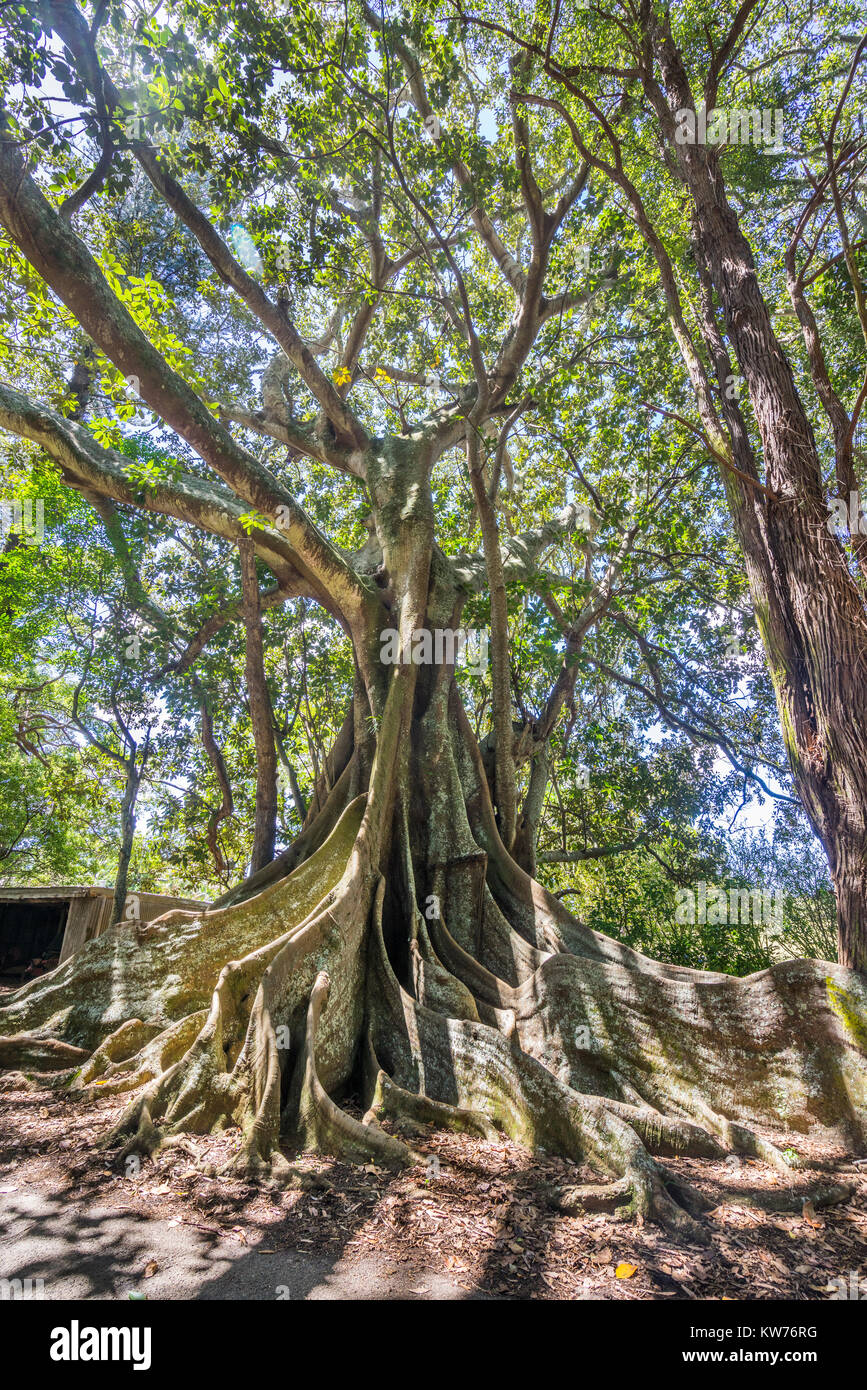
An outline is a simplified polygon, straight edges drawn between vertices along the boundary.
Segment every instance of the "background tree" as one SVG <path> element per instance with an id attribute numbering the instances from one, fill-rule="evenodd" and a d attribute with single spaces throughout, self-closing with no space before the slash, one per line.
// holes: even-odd
<path id="1" fill-rule="evenodd" d="M 843 318 L 867 339 L 861 229 L 865 143 L 848 118 L 863 98 L 866 37 L 852 36 L 861 14 L 844 5 L 820 28 L 810 5 L 799 8 L 783 35 L 773 23 L 773 6 L 747 0 L 709 30 L 691 5 L 673 14 L 649 0 L 612 7 L 557 7 L 530 31 L 478 14 L 472 22 L 517 44 L 522 57 L 513 97 L 517 104 L 554 112 L 578 156 L 611 183 L 655 265 L 673 336 L 686 368 L 699 429 L 725 480 L 729 507 L 744 559 L 796 789 L 828 857 L 837 899 L 839 959 L 857 970 L 867 966 L 867 771 L 862 738 L 864 685 L 857 673 L 867 633 L 860 568 L 863 557 L 855 438 L 867 391 L 862 352 L 833 372 L 808 288 L 827 280 L 831 343 Z M 804 338 L 800 365 L 782 341 L 771 298 L 780 281 L 777 246 L 749 205 L 739 214 L 728 190 L 746 182 L 748 195 L 768 181 L 755 173 L 763 157 L 773 160 L 774 181 L 784 190 L 771 233 L 786 232 L 785 285 Z M 828 522 L 836 498 L 852 531 L 845 542 Z M 537 91 L 525 80 L 534 69 L 544 81 Z M 818 89 L 814 70 L 817 52 L 824 62 Z M 786 129 L 770 148 L 777 117 Z"/>

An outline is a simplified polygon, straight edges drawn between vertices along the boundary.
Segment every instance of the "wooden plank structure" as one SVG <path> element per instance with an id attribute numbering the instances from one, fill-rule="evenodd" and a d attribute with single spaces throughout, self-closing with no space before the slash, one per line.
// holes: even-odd
<path id="1" fill-rule="evenodd" d="M 113 888 L 97 885 L 73 885 L 69 886 L 0 886 L 0 978 L 29 978 L 69 959 L 88 941 L 100 935 L 112 924 Z M 130 923 L 151 921 L 174 908 L 200 912 L 208 906 L 203 902 L 158 894 L 138 892 L 127 894 L 122 921 Z"/>

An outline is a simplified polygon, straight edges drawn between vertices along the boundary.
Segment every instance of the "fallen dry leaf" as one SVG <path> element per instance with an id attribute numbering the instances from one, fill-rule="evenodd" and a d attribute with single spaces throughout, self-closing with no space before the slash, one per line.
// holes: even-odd
<path id="1" fill-rule="evenodd" d="M 637 1271 L 637 1266 L 625 1261 L 618 1264 L 615 1270 L 615 1278 L 619 1280 L 631 1278 Z"/>

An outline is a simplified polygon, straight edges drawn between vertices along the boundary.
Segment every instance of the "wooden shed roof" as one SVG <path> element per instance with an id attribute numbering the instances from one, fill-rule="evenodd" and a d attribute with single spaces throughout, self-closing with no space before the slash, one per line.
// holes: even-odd
<path id="1" fill-rule="evenodd" d="M 45 886 L 17 885 L 15 886 L 0 886 L 0 899 L 23 900 L 40 900 L 67 899 L 94 896 L 103 896 L 114 892 L 111 888 L 99 885 L 51 885 Z"/>
<path id="2" fill-rule="evenodd" d="M 113 896 L 114 888 L 102 885 L 92 885 L 0 886 L 0 901 L 63 901 L 82 898 Z M 187 906 L 193 908 L 200 908 L 208 906 L 204 902 L 161 893 L 151 893 L 144 890 L 130 890 L 132 895 L 142 898 L 153 898 L 164 899 L 178 906 Z"/>

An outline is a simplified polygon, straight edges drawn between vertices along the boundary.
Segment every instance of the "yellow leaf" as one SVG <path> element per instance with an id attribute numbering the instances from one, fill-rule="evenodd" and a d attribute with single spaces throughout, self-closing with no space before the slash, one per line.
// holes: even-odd
<path id="1" fill-rule="evenodd" d="M 615 1278 L 619 1280 L 623 1279 L 627 1279 L 633 1276 L 637 1271 L 637 1267 L 631 1263 L 625 1262 L 619 1262 L 615 1271 Z"/>

